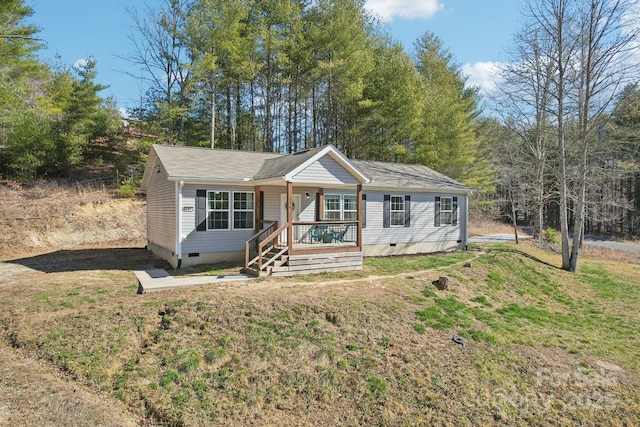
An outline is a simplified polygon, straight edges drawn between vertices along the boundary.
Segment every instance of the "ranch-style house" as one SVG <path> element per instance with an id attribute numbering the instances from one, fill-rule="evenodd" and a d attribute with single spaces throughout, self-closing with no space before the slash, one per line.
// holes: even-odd
<path id="1" fill-rule="evenodd" d="M 155 144 L 151 149 L 143 176 L 142 187 L 147 197 L 147 248 L 170 263 L 174 268 L 199 264 L 244 260 L 246 272 L 256 275 L 285 275 L 326 271 L 362 269 L 363 256 L 414 254 L 464 249 L 467 244 L 468 197 L 472 189 L 422 165 L 348 159 L 342 152 L 330 145 L 291 154 L 264 153 Z"/>

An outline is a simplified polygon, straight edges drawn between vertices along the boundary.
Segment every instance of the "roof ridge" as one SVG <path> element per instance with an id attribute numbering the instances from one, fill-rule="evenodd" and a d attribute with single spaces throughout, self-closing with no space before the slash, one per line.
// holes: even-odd
<path id="1" fill-rule="evenodd" d="M 197 149 L 204 151 L 211 152 L 217 152 L 240 153 L 245 153 L 261 155 L 282 156 L 286 156 L 286 154 L 277 153 L 269 152 L 265 152 L 245 150 L 241 150 L 225 148 L 214 148 L 199 146 L 178 145 L 168 144 L 153 144 L 154 146 L 173 149 L 175 148 L 192 150 Z"/>

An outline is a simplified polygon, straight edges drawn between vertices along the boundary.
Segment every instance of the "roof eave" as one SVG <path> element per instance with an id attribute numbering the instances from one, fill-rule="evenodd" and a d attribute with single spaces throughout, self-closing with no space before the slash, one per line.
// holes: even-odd
<path id="1" fill-rule="evenodd" d="M 462 194 L 469 194 L 476 191 L 472 189 L 458 188 L 445 188 L 423 187 L 411 187 L 403 186 L 401 187 L 397 186 L 381 185 L 369 184 L 364 187 L 365 190 L 388 191 L 401 191 L 427 193 L 439 193 Z"/>
<path id="2" fill-rule="evenodd" d="M 185 183 L 192 184 L 199 183 L 208 184 L 212 183 L 219 184 L 231 184 L 236 185 L 240 184 L 249 185 L 254 185 L 256 181 L 251 178 L 236 179 L 226 178 L 197 177 L 189 176 L 168 176 L 168 181 L 184 181 Z"/>

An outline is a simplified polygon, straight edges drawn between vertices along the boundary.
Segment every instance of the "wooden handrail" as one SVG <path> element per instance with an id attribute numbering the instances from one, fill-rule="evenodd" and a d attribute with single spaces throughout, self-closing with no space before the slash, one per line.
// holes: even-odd
<path id="1" fill-rule="evenodd" d="M 248 240 L 245 245 L 245 267 L 249 267 L 250 249 L 252 244 L 253 244 L 262 236 L 270 230 L 277 227 L 277 221 L 270 221 L 271 223 L 269 226 L 262 230 L 257 233 Z M 261 223 L 265 223 L 268 221 L 261 221 Z"/>
<path id="2" fill-rule="evenodd" d="M 280 235 L 283 231 L 287 229 L 288 225 L 289 224 L 284 224 L 276 230 L 261 242 L 260 242 L 258 247 L 259 251 L 259 252 L 269 243 Z"/>
<path id="3" fill-rule="evenodd" d="M 278 238 L 282 232 L 288 228 L 289 224 L 287 223 L 280 227 L 271 234 L 261 242 L 259 243 L 258 248 L 258 257 L 259 255 L 258 264 L 258 271 L 262 271 L 263 261 L 263 255 L 262 255 L 264 247 L 269 244 L 274 240 Z"/>
<path id="4" fill-rule="evenodd" d="M 278 228 L 274 231 L 267 237 L 258 243 L 257 252 L 258 272 L 262 271 L 264 255 L 264 250 L 265 246 L 269 245 L 281 235 L 283 231 L 287 229 L 289 224 L 287 223 Z M 246 242 L 245 249 L 245 267 L 249 267 L 250 265 L 249 255 L 251 243 L 255 241 L 258 237 L 262 235 L 275 226 L 277 226 L 277 222 L 273 222 L 271 225 L 255 235 L 250 240 Z M 255 262 L 254 258 L 251 263 Z"/>

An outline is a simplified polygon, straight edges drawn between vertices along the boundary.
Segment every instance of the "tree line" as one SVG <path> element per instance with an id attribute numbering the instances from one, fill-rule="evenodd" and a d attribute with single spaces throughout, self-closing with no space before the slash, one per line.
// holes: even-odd
<path id="1" fill-rule="evenodd" d="M 424 163 L 455 178 L 472 181 L 471 167 L 477 158 L 474 131 L 479 110 L 477 90 L 466 85 L 466 78 L 439 38 L 428 31 L 416 43 L 413 58 L 388 35 L 381 24 L 366 12 L 363 0 L 350 0 L 162 0 L 153 7 L 129 10 L 135 29 L 130 38 L 135 48 L 130 58 L 151 84 L 139 107 L 132 111 L 133 116 L 143 121 L 156 123 L 168 141 L 179 144 L 208 145 L 212 147 L 287 153 L 331 143 L 351 157 Z M 491 182 L 473 182 L 479 185 L 490 186 Z"/>
<path id="2" fill-rule="evenodd" d="M 36 54 L 45 42 L 37 37 L 38 29 L 24 22 L 34 12 L 21 0 L 9 0 L 1 2 L 0 11 L 0 172 L 4 177 L 20 179 L 33 179 L 46 176 L 55 177 L 67 175 L 73 168 L 80 167 L 86 159 L 91 143 L 102 138 L 114 138 L 120 126 L 120 118 L 114 100 L 100 98 L 99 93 L 105 86 L 96 82 L 96 61 L 90 57 L 70 67 L 59 64 L 45 64 L 38 59 Z"/>

